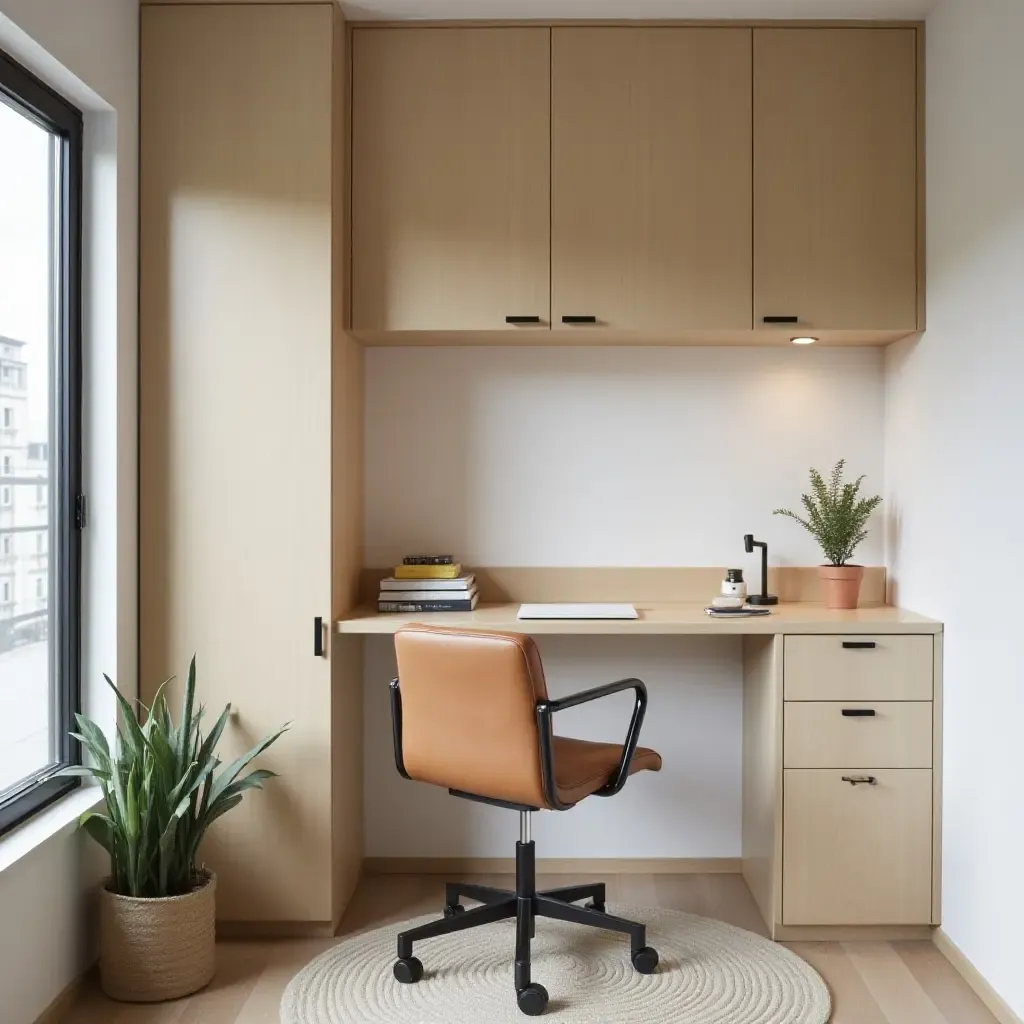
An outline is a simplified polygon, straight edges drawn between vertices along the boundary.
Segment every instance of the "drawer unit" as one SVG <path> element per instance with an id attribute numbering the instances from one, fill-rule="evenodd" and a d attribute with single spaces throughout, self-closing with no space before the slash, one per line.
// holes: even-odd
<path id="1" fill-rule="evenodd" d="M 933 638 L 927 635 L 794 635 L 786 637 L 784 649 L 784 699 L 789 701 L 931 701 L 933 694 Z"/>
<path id="2" fill-rule="evenodd" d="M 932 922 L 932 845 L 933 783 L 931 769 L 862 769 L 792 769 L 784 771 L 782 922 L 786 925 L 925 925 Z M 853 784 L 845 779 L 872 780 Z"/>
<path id="3" fill-rule="evenodd" d="M 886 702 L 817 701 L 813 702 L 787 702 L 784 707 L 784 768 L 853 768 L 867 764 L 880 768 L 932 768 L 932 702 Z"/>

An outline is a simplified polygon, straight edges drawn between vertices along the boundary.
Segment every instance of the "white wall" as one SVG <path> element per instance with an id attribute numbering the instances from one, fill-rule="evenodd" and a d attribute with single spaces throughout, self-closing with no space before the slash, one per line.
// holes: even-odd
<path id="1" fill-rule="evenodd" d="M 1024 478 L 1021 473 L 1024 450 L 1024 132 L 1022 128 L 1024 5 L 1017 0 L 944 0 L 927 22 L 928 330 L 917 344 L 903 344 L 889 351 L 886 444 L 891 563 L 899 602 L 945 621 L 945 678 L 943 928 L 1019 1016 L 1024 1016 L 1020 923 L 1024 916 L 1024 880 L 1018 866 L 1024 839 L 1019 750 L 1024 708 L 1024 672 L 1017 594 L 1024 553 Z"/>
<path id="2" fill-rule="evenodd" d="M 84 618 L 83 683 L 86 712 L 112 727 L 115 707 L 100 678 L 103 671 L 112 675 L 126 694 L 137 693 L 136 560 L 137 456 L 136 433 L 137 292 L 138 0 L 0 0 L 0 46 L 82 109 L 85 116 L 84 245 L 84 482 L 90 505 L 90 523 L 83 539 Z M 32 1021 L 88 963 L 92 955 L 84 927 L 86 894 L 101 867 L 94 859 L 83 860 L 83 836 L 67 827 L 40 848 L 0 873 L 0 948 L 0 990 L 4 996 L 4 1020 L 16 1024 Z"/>
<path id="3" fill-rule="evenodd" d="M 880 491 L 883 485 L 884 355 L 870 349 L 410 348 L 366 351 L 366 565 L 382 566 L 413 550 L 451 550 L 470 565 L 744 566 L 755 580 L 757 557 L 743 554 L 742 535 L 751 531 L 770 542 L 773 563 L 814 565 L 821 554 L 796 524 L 771 516 L 772 508 L 797 504 L 811 464 L 827 470 L 842 455 Z M 623 798 L 589 803 L 566 815 L 541 815 L 535 829 L 542 856 L 735 857 L 740 851 L 741 655 L 735 638 L 543 638 L 540 644 L 553 694 L 636 674 L 649 684 L 651 707 L 642 741 L 659 749 L 666 761 L 662 774 L 638 777 Z M 393 769 L 386 688 L 395 671 L 388 638 L 367 638 L 366 682 L 367 856 L 509 856 L 518 826 L 508 813 L 450 798 L 445 792 L 402 780 Z M 630 708 L 626 699 L 593 706 L 558 724 L 567 734 L 622 742 Z M 859 551 L 866 563 L 882 562 L 881 529 Z"/>

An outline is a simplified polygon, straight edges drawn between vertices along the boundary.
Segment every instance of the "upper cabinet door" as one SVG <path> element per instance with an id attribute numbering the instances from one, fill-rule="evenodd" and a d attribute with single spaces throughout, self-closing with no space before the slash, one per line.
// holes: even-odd
<path id="1" fill-rule="evenodd" d="M 357 28 L 353 34 L 353 262 L 352 326 L 355 331 L 527 330 L 505 322 L 507 317 L 537 317 L 542 330 L 549 321 L 549 60 L 549 29 L 536 27 L 414 28 Z"/>
<path id="2" fill-rule="evenodd" d="M 591 317 L 610 330 L 670 336 L 687 329 L 751 329 L 751 30 L 746 28 L 662 27 L 557 27 L 552 30 L 552 316 L 554 328 L 577 331 L 589 328 L 563 324 L 563 317 Z"/>
<path id="3" fill-rule="evenodd" d="M 912 28 L 759 28 L 754 30 L 754 326 L 765 326 L 765 317 L 798 317 L 797 329 L 912 330 L 918 326 L 917 122 L 916 30 Z"/>

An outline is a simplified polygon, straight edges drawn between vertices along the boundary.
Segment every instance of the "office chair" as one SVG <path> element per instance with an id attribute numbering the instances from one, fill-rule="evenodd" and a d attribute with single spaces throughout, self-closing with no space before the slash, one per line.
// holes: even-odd
<path id="1" fill-rule="evenodd" d="M 531 814 L 538 809 L 566 811 L 590 795 L 613 796 L 622 790 L 629 776 L 641 770 L 660 771 L 662 759 L 655 751 L 637 746 L 647 702 L 646 688 L 639 679 L 624 679 L 558 700 L 549 699 L 539 653 L 532 639 L 526 635 L 410 625 L 395 632 L 398 673 L 390 688 L 396 766 L 402 777 L 446 787 L 452 795 L 520 812 L 520 838 L 516 845 L 516 891 L 469 884 L 447 883 L 443 918 L 399 934 L 394 976 L 400 983 L 417 983 L 424 966 L 413 954 L 413 943 L 507 919 L 516 918 L 515 985 L 519 1010 L 528 1015 L 542 1015 L 549 999 L 545 987 L 531 980 L 530 944 L 538 916 L 628 934 L 633 967 L 642 974 L 654 973 L 659 954 L 646 945 L 645 926 L 605 912 L 605 884 L 578 885 L 537 892 L 535 880 L 535 847 L 531 837 Z M 552 720 L 556 712 L 626 690 L 635 692 L 635 704 L 624 744 L 598 743 L 553 735 Z M 462 896 L 482 903 L 469 911 L 459 903 Z"/>

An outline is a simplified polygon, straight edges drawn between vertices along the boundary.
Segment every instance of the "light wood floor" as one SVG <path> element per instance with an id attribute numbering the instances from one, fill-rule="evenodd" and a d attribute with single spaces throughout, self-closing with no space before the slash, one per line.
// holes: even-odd
<path id="1" fill-rule="evenodd" d="M 995 1024 L 995 1020 L 958 974 L 929 941 L 912 942 L 794 943 L 788 945 L 820 971 L 832 991 L 834 1004 L 833 1024 Z M 278 1008 L 281 995 L 290 978 L 310 959 L 334 941 L 325 939 L 219 944 L 217 977 L 203 993 L 177 1002 L 150 1007 L 121 1005 L 104 999 L 93 981 L 63 1020 L 64 1024 L 279 1024 Z M 667 907 L 713 917 L 764 934 L 763 925 L 749 892 L 739 875 L 642 875 L 575 878 L 562 875 L 537 880 L 544 887 L 605 880 L 610 902 Z M 361 884 L 339 933 L 343 935 L 439 909 L 443 898 L 443 880 L 439 876 L 368 876 Z M 507 876 L 481 876 L 468 880 L 509 888 L 515 883 Z"/>

